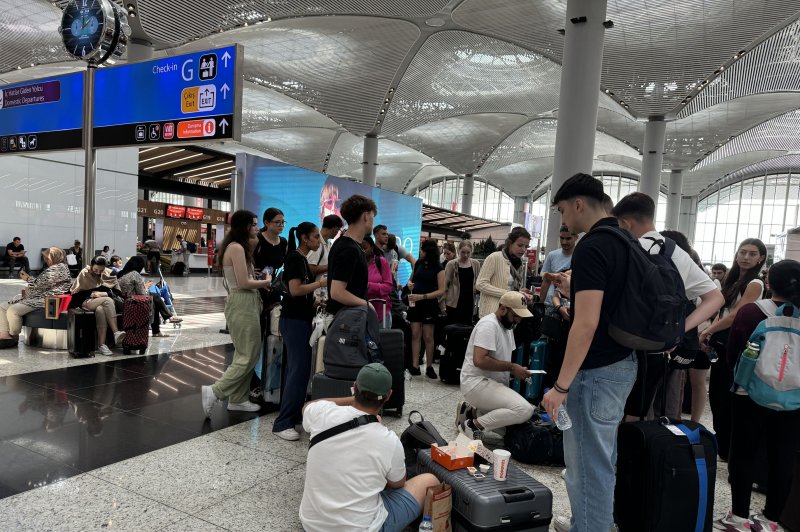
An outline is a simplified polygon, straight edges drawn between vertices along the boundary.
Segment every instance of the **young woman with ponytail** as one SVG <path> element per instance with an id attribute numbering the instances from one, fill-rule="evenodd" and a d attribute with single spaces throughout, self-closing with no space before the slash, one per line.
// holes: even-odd
<path id="1" fill-rule="evenodd" d="M 755 530 L 774 531 L 783 530 L 777 523 L 788 500 L 792 479 L 794 458 L 800 448 L 800 410 L 788 411 L 777 411 L 758 405 L 737 385 L 732 396 L 732 410 L 731 443 L 728 468 L 730 476 L 732 510 L 717 523 L 726 526 L 725 530 Z M 783 260 L 773 265 L 769 270 L 768 279 L 772 291 L 771 300 L 779 307 L 786 303 L 800 308 L 800 263 L 793 260 Z M 727 360 L 729 366 L 734 367 L 754 330 L 767 316 L 757 304 L 749 303 L 741 307 L 732 324 L 728 341 Z M 749 514 L 752 487 L 755 475 L 755 455 L 761 445 L 767 445 L 767 496 L 763 514 Z M 790 371 L 800 371 L 800 366 L 790 366 Z"/>
<path id="2" fill-rule="evenodd" d="M 312 331 L 312 322 L 314 315 L 314 291 L 327 285 L 327 278 L 315 281 L 306 257 L 310 252 L 318 250 L 321 244 L 320 233 L 316 225 L 310 222 L 304 222 L 289 230 L 288 251 L 285 262 L 283 275 L 289 292 L 283 299 L 279 328 L 286 347 L 287 361 L 279 414 L 273 425 L 273 432 L 282 439 L 292 441 L 298 440 L 301 435 L 293 428 L 302 421 L 302 408 L 305 402 L 308 380 L 311 373 L 312 352 L 309 343 Z"/>

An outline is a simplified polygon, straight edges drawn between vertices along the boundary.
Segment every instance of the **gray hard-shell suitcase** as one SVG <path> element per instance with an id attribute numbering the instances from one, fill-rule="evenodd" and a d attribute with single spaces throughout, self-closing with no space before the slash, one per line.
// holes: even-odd
<path id="1" fill-rule="evenodd" d="M 509 464 L 508 477 L 506 481 L 497 481 L 493 479 L 491 469 L 482 480 L 475 479 L 464 469 L 450 471 L 433 461 L 429 449 L 418 451 L 418 473 L 432 473 L 441 481 L 452 485 L 452 520 L 454 532 L 465 531 L 515 531 L 548 532 L 552 516 L 552 494 L 550 490 L 513 464 Z"/>

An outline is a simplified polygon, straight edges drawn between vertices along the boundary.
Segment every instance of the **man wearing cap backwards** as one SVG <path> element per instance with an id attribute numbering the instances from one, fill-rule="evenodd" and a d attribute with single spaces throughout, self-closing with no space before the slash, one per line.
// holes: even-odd
<path id="1" fill-rule="evenodd" d="M 470 439 L 481 439 L 484 431 L 522 423 L 530 419 L 534 409 L 528 401 L 508 386 L 511 375 L 519 379 L 526 379 L 529 375 L 527 369 L 510 361 L 515 347 L 513 329 L 522 319 L 533 316 L 527 308 L 527 298 L 522 292 L 509 291 L 500 298 L 498 310 L 480 319 L 473 330 L 469 340 L 461 373 L 460 389 L 466 399 L 457 406 L 456 427 Z"/>
<path id="2" fill-rule="evenodd" d="M 401 531 L 412 523 L 421 513 L 427 489 L 440 483 L 432 474 L 422 474 L 406 481 L 405 458 L 403 448 L 397 435 L 380 423 L 371 422 L 335 435 L 310 447 L 307 459 L 304 491 L 299 512 L 301 522 L 306 532 L 329 532 L 336 529 L 390 532 Z M 364 415 L 377 416 L 382 406 L 391 396 L 392 375 L 381 363 L 371 363 L 361 369 L 354 384 L 352 397 L 315 400 L 306 404 L 303 410 L 303 428 L 311 436 L 311 443 L 322 432 Z"/>

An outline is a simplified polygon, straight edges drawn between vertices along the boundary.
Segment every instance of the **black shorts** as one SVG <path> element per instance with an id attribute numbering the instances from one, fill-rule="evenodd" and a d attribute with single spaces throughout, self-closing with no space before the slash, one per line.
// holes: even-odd
<path id="1" fill-rule="evenodd" d="M 706 370 L 710 368 L 712 364 L 708 357 L 708 354 L 702 351 L 703 350 L 698 350 L 694 360 L 690 367 L 692 369 Z"/>
<path id="2" fill-rule="evenodd" d="M 644 404 L 644 414 L 648 412 L 658 390 L 664 379 L 666 365 L 662 355 L 650 355 L 637 353 L 638 363 L 639 367 L 636 380 L 626 402 L 624 413 L 630 416 L 642 417 L 642 409 Z M 644 363 L 644 357 L 647 357 Z"/>
<path id="3" fill-rule="evenodd" d="M 416 301 L 414 307 L 408 307 L 407 319 L 412 323 L 421 323 L 427 325 L 433 325 L 437 319 L 440 311 L 438 301 L 434 299 L 427 300 Z"/>

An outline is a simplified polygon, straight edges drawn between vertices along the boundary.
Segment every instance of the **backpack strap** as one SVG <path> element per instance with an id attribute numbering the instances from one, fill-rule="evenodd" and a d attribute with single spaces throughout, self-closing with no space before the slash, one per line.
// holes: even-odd
<path id="1" fill-rule="evenodd" d="M 707 503 L 708 478 L 707 473 L 707 467 L 705 453 L 705 449 L 700 440 L 700 427 L 692 431 L 685 425 L 680 423 L 674 425 L 686 435 L 689 440 L 693 454 L 698 475 L 698 505 L 697 518 L 695 526 L 695 532 L 703 532 L 705 523 L 705 517 L 708 510 Z"/>
<path id="2" fill-rule="evenodd" d="M 315 445 L 327 439 L 355 428 L 369 424 L 369 423 L 378 422 L 378 418 L 374 415 L 362 415 L 344 423 L 337 425 L 322 432 L 310 440 L 309 445 L 309 449 Z"/>
<path id="3" fill-rule="evenodd" d="M 770 299 L 759 299 L 755 303 L 763 313 L 769 317 L 777 315 L 778 305 Z"/>

